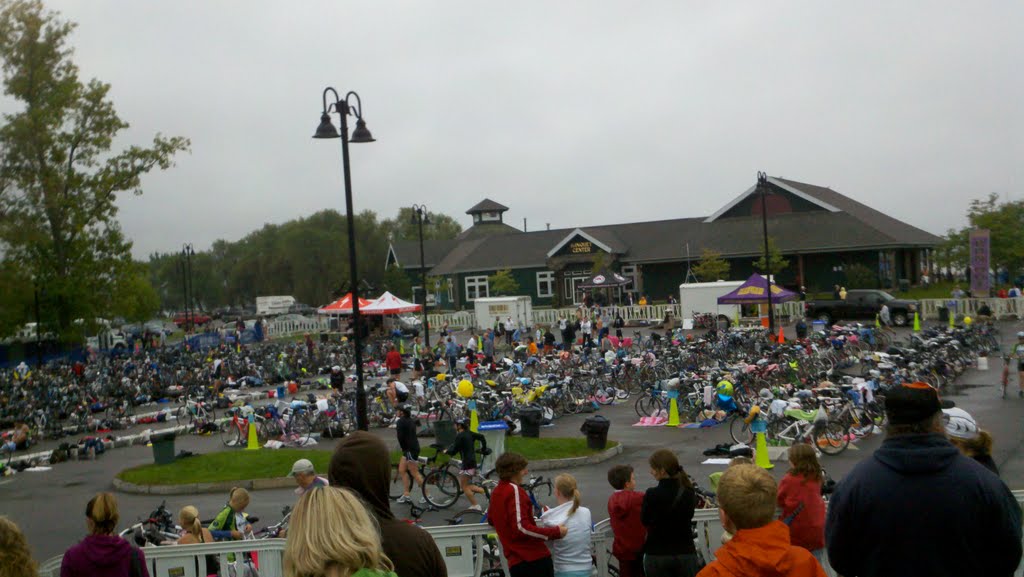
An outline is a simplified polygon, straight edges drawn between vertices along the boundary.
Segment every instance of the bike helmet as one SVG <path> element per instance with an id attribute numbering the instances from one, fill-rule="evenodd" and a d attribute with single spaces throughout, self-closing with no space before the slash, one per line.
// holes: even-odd
<path id="1" fill-rule="evenodd" d="M 955 439 L 968 440 L 978 437 L 979 430 L 975 420 L 969 413 L 962 409 L 954 407 L 942 410 L 946 432 L 948 436 Z"/>
<path id="2" fill-rule="evenodd" d="M 1017 338 L 1020 339 L 1024 338 L 1024 331 L 1021 331 L 1017 333 Z"/>
<path id="3" fill-rule="evenodd" d="M 460 426 L 467 427 L 468 427 L 469 423 L 468 419 L 464 417 L 461 417 L 455 420 L 455 424 Z"/>

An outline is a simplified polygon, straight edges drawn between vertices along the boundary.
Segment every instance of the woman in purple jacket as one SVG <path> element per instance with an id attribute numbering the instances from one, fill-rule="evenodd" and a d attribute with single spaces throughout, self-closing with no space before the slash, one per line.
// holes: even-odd
<path id="1" fill-rule="evenodd" d="M 87 525 L 89 533 L 82 541 L 68 550 L 63 557 L 60 577 L 89 577 L 101 575 L 108 577 L 150 577 L 142 551 L 114 534 L 119 518 L 117 503 L 112 494 L 104 492 L 98 494 L 89 501 L 86 509 Z"/>

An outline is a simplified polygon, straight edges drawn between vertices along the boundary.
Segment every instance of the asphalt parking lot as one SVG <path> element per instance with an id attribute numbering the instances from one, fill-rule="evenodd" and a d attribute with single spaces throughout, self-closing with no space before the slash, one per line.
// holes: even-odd
<path id="1" fill-rule="evenodd" d="M 0 480 L 0 514 L 9 516 L 23 528 L 36 557 L 40 561 L 61 553 L 85 534 L 84 506 L 97 491 L 113 490 L 110 479 L 120 469 L 152 462 L 151 448 L 137 446 L 113 450 L 96 460 L 63 463 L 46 472 L 27 472 Z M 665 447 L 677 452 L 686 470 L 705 487 L 710 473 L 723 469 L 716 465 L 702 465 L 704 450 L 729 441 L 729 431 L 723 426 L 706 429 L 644 428 L 631 426 L 637 421 L 632 401 L 600 410 L 612 423 L 610 437 L 624 445 L 623 453 L 601 464 L 568 470 L 578 479 L 585 506 L 590 508 L 596 521 L 607 517 L 606 502 L 611 490 L 605 476 L 608 468 L 616 464 L 631 464 L 636 470 L 640 488 L 653 485 L 645 460 L 653 450 Z M 969 412 L 995 437 L 994 457 L 1011 489 L 1024 489 L 1024 400 L 1016 396 L 1016 377 L 1011 375 L 1011 395 L 1001 400 L 998 386 L 1003 362 L 993 358 L 987 371 L 969 370 L 945 396 Z M 290 488 L 254 492 L 249 512 L 268 524 L 278 521 L 282 506 L 294 503 L 296 497 Z M 822 463 L 831 475 L 839 480 L 881 443 L 882 435 L 874 435 L 836 457 L 823 456 Z M 124 527 L 161 505 L 161 497 L 117 493 Z M 167 506 L 173 513 L 185 505 L 197 505 L 203 517 L 211 517 L 224 506 L 226 495 L 203 494 L 167 497 Z M 184 436 L 178 438 L 177 449 L 199 453 L 226 450 L 217 437 Z M 541 431 L 542 436 L 576 436 L 586 415 L 566 416 Z M 426 525 L 444 524 L 444 519 L 464 504 L 464 499 L 448 511 L 428 513 L 424 518 Z M 1008 347 L 1021 323 L 1016 322 L 1000 325 L 1003 341 Z M 393 429 L 378 429 L 373 432 L 395 445 Z M 408 505 L 392 505 L 398 517 L 408 517 Z M 777 463 L 773 473 L 780 478 L 785 473 L 785 463 Z M 332 449 L 335 441 L 323 440 L 317 448 Z M 266 476 L 284 476 L 288 471 L 268 471 Z M 557 471 L 539 473 L 550 477 Z"/>

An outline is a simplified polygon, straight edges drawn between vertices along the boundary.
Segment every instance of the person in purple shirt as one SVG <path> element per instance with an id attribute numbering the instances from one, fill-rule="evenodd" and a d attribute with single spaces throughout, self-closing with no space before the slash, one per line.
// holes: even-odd
<path id="1" fill-rule="evenodd" d="M 149 577 L 143 552 L 123 539 L 114 534 L 119 518 L 117 502 L 113 494 L 104 492 L 98 494 L 88 502 L 86 509 L 86 522 L 89 533 L 82 541 L 69 549 L 63 557 L 60 573 L 61 577 L 92 577 L 102 575 L 106 577 Z"/>

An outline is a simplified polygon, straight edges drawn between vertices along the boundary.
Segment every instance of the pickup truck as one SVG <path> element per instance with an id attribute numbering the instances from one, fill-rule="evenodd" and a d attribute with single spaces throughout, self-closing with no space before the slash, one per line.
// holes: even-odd
<path id="1" fill-rule="evenodd" d="M 173 323 L 180 328 L 185 326 L 190 316 L 194 325 L 201 326 L 212 321 L 211 317 L 202 313 L 178 313 L 173 319 Z"/>
<path id="2" fill-rule="evenodd" d="M 840 319 L 861 319 L 874 320 L 881 309 L 883 303 L 888 305 L 892 322 L 898 326 L 905 326 L 911 321 L 920 304 L 916 301 L 897 299 L 885 291 L 879 290 L 848 290 L 845 300 L 826 300 L 806 301 L 805 306 L 805 315 L 814 319 L 820 320 L 830 324 Z"/>

